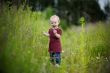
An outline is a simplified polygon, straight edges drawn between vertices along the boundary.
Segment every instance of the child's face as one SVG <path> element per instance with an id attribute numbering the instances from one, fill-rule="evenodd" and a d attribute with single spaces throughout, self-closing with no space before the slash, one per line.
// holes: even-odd
<path id="1" fill-rule="evenodd" d="M 57 27 L 59 24 L 59 18 L 55 16 L 53 16 L 50 18 L 50 22 L 52 26 L 53 27 Z"/>
<path id="2" fill-rule="evenodd" d="M 58 21 L 50 21 L 52 27 L 54 27 L 58 26 L 59 22 L 58 24 Z"/>

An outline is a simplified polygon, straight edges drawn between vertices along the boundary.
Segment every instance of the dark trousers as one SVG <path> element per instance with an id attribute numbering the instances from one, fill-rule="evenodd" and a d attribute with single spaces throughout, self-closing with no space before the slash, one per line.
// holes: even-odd
<path id="1" fill-rule="evenodd" d="M 60 66 L 61 60 L 61 53 L 59 52 L 50 52 L 50 60 L 52 64 L 59 64 Z"/>

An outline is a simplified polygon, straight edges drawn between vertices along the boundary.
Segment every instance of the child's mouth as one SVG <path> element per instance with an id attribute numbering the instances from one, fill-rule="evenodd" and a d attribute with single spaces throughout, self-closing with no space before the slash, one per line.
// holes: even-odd
<path id="1" fill-rule="evenodd" d="M 56 27 L 56 25 L 52 25 L 52 27 Z"/>

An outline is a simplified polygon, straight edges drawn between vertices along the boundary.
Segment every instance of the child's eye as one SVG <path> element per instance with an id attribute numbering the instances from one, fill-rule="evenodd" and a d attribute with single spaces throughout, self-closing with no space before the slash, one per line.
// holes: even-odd
<path id="1" fill-rule="evenodd" d="M 51 24 L 56 24 L 56 22 L 51 22 Z"/>

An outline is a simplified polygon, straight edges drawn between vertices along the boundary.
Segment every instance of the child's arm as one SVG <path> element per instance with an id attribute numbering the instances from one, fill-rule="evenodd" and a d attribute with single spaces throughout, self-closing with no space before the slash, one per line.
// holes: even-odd
<path id="1" fill-rule="evenodd" d="M 61 36 L 62 35 L 58 34 L 56 30 L 53 30 L 54 33 L 57 38 L 60 38 Z"/>
<path id="2" fill-rule="evenodd" d="M 48 37 L 49 37 L 49 34 L 47 32 L 43 32 L 44 35 Z"/>
<path id="3" fill-rule="evenodd" d="M 62 37 L 60 35 L 60 34 L 57 33 L 54 35 L 58 38 Z"/>

